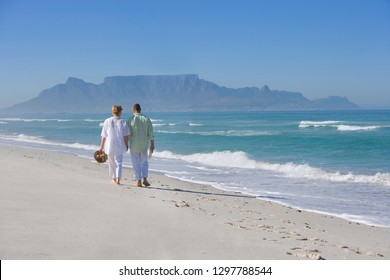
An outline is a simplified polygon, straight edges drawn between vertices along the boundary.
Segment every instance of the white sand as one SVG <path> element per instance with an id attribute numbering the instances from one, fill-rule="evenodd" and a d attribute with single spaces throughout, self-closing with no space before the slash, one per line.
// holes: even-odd
<path id="1" fill-rule="evenodd" d="M 132 170 L 124 170 L 123 186 L 111 184 L 108 176 L 107 165 L 67 154 L 0 145 L 0 153 L 2 159 L 0 197 L 0 260 L 27 259 L 189 259 L 335 259 L 390 260 L 390 228 L 373 227 L 325 215 L 307 212 L 250 197 L 239 193 L 226 192 L 207 186 L 179 181 L 154 173 L 150 176 L 151 188 L 131 187 Z"/>

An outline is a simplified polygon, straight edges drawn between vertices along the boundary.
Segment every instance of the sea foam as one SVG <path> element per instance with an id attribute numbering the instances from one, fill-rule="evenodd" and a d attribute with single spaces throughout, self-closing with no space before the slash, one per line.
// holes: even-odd
<path id="1" fill-rule="evenodd" d="M 367 125 L 347 124 L 347 122 L 341 121 L 337 121 L 330 120 L 326 121 L 301 121 L 299 124 L 299 128 L 304 128 L 315 127 L 313 128 L 326 127 L 335 128 L 340 131 L 362 131 L 375 130 L 381 128 L 381 126 L 371 125 Z"/>
<path id="2" fill-rule="evenodd" d="M 226 168 L 256 169 L 276 172 L 286 177 L 295 178 L 303 178 L 315 180 L 326 180 L 336 182 L 347 182 L 371 184 L 390 186 L 390 173 L 377 173 L 372 175 L 334 172 L 327 171 L 323 169 L 311 166 L 307 164 L 298 164 L 290 162 L 284 163 L 271 163 L 259 161 L 250 158 L 247 153 L 240 151 L 233 152 L 229 151 L 224 151 L 208 153 L 198 153 L 187 155 L 176 154 L 169 151 L 157 152 L 153 153 L 155 157 L 163 159 L 169 159 L 182 160 L 191 163 L 196 163 L 213 167 Z"/>
<path id="3" fill-rule="evenodd" d="M 41 145 L 44 147 L 48 146 L 53 147 L 61 147 L 75 149 L 79 149 L 89 151 L 94 151 L 100 148 L 96 145 L 92 145 L 77 143 L 78 142 L 72 143 L 67 143 L 52 141 L 45 139 L 41 137 L 25 135 L 26 134 L 19 134 L 17 135 L 0 135 L 0 140 L 3 140 L 13 142 L 23 143 L 27 145 L 32 144 Z"/>

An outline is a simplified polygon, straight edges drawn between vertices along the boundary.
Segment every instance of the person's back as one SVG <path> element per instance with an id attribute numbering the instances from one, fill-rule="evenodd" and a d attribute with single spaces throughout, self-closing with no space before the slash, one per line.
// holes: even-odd
<path id="1" fill-rule="evenodd" d="M 119 184 L 122 176 L 122 169 L 123 155 L 128 149 L 128 141 L 129 129 L 127 124 L 121 117 L 122 111 L 122 107 L 118 105 L 112 105 L 112 111 L 113 117 L 108 118 L 104 121 L 101 134 L 101 144 L 99 148 L 99 152 L 104 150 L 108 155 L 109 167 L 109 175 L 112 179 L 113 183 Z"/>
<path id="2" fill-rule="evenodd" d="M 146 152 L 148 148 L 148 141 L 153 138 L 153 131 L 152 124 L 149 118 L 145 116 L 140 113 L 135 113 L 134 116 L 129 119 L 129 125 L 131 132 L 129 139 L 130 143 L 130 152 Z"/>
<path id="3" fill-rule="evenodd" d="M 141 114 L 141 108 L 139 104 L 134 104 L 132 110 L 134 116 L 129 119 L 128 124 L 130 128 L 130 134 L 129 138 L 130 146 L 130 152 L 133 168 L 134 174 L 134 178 L 136 181 L 135 186 L 141 187 L 142 185 L 141 181 L 143 178 L 143 184 L 148 187 L 150 184 L 147 179 L 148 175 L 148 158 L 147 153 L 148 147 L 148 143 L 150 140 L 150 155 L 154 150 L 154 142 L 153 127 L 150 119 L 147 117 Z"/>

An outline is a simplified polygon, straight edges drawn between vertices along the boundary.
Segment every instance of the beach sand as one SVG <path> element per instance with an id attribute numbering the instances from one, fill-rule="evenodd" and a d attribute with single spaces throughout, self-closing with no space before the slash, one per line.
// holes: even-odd
<path id="1" fill-rule="evenodd" d="M 303 211 L 238 193 L 222 191 L 206 185 L 184 182 L 155 173 L 150 176 L 151 187 L 145 188 L 131 187 L 132 171 L 124 169 L 123 186 L 112 184 L 108 176 L 107 165 L 73 155 L 40 150 L 0 145 L 0 153 L 2 159 L 0 197 L 0 259 L 5 260 L 55 259 L 124 260 L 142 259 L 147 260 L 163 259 L 194 260 L 200 259 L 273 260 L 306 259 L 390 260 L 390 228 L 374 227 L 326 215 Z"/>

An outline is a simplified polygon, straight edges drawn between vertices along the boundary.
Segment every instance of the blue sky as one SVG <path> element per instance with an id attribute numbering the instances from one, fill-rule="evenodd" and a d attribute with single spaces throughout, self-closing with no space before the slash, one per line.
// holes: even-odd
<path id="1" fill-rule="evenodd" d="M 309 99 L 322 98 L 333 95 L 345 96 L 359 105 L 368 108 L 390 108 L 390 0 L 194 0 L 166 0 L 162 1 L 144 0 L 0 0 L 0 109 L 36 97 L 43 90 L 66 81 L 68 77 L 75 77 L 97 84 L 102 84 L 104 77 L 119 75 L 198 74 L 200 78 L 228 87 L 236 88 L 250 86 L 262 87 L 267 84 L 271 89 L 300 92 Z"/>

